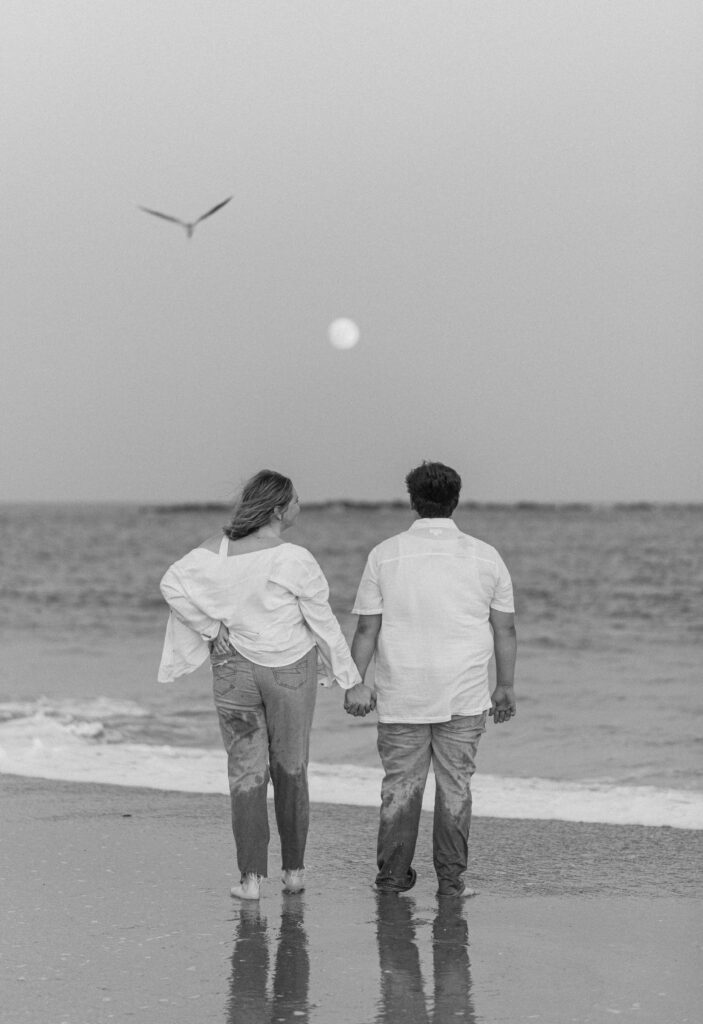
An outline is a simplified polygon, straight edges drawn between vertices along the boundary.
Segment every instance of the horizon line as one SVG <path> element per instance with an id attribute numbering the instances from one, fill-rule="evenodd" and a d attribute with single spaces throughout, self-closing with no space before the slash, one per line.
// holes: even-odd
<path id="1" fill-rule="evenodd" d="M 517 499 L 509 500 L 487 499 L 468 499 L 458 503 L 457 509 L 486 508 L 518 508 L 522 509 L 557 508 L 583 509 L 602 508 L 648 508 L 667 507 L 694 508 L 703 506 L 703 499 L 695 500 L 662 499 L 658 500 L 636 499 L 621 500 L 601 499 L 583 499 L 579 500 L 563 499 Z M 99 506 L 132 507 L 165 511 L 191 511 L 226 510 L 232 508 L 233 502 L 224 500 L 184 501 L 151 501 L 140 499 L 50 499 L 24 499 L 0 500 L 0 507 L 45 506 Z M 320 508 L 339 507 L 357 509 L 385 507 L 411 509 L 407 498 L 358 499 L 348 498 L 329 498 L 302 502 L 302 508 Z"/>

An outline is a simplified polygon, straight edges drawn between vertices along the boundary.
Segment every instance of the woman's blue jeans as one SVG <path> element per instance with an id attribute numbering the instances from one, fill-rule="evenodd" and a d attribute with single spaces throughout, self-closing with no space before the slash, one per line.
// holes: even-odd
<path id="1" fill-rule="evenodd" d="M 280 667 L 270 668 L 253 663 L 234 650 L 225 657 L 211 656 L 214 696 L 222 736 L 227 755 L 233 831 L 240 873 L 266 876 L 268 872 L 268 846 L 270 838 L 266 789 L 270 778 L 273 784 L 275 813 L 280 838 L 283 871 L 303 868 L 309 821 L 309 800 L 307 778 L 310 734 L 317 691 L 317 651 L 314 647 L 296 663 Z"/>
<path id="2" fill-rule="evenodd" d="M 468 861 L 468 843 L 472 806 L 471 783 L 479 740 L 485 730 L 487 714 L 454 717 L 448 722 L 424 724 L 378 723 L 378 748 L 384 770 L 377 853 L 378 873 L 375 886 L 381 891 L 400 892 L 412 888 L 416 875 L 412 868 L 422 807 L 422 801 L 430 765 L 434 771 L 436 787 L 433 829 L 433 859 L 439 885 L 438 896 L 460 895 L 465 887 L 463 877 Z"/>

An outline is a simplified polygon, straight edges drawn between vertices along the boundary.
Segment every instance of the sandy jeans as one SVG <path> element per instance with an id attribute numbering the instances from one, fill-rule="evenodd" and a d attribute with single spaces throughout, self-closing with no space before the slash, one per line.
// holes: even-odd
<path id="1" fill-rule="evenodd" d="M 379 890 L 397 892 L 411 888 L 415 881 L 415 873 L 411 866 L 415 851 L 424 791 L 430 766 L 434 769 L 436 788 L 433 830 L 433 858 L 439 884 L 438 895 L 460 895 L 465 888 L 463 875 L 467 868 L 472 799 L 470 784 L 480 737 L 485 730 L 487 714 L 456 717 L 444 723 L 420 724 L 378 723 L 378 748 L 385 773 L 383 782 L 377 854 L 378 872 L 375 884 Z"/>
<path id="2" fill-rule="evenodd" d="M 303 868 L 309 821 L 309 800 L 307 778 L 310 733 L 317 691 L 317 651 L 314 647 L 294 664 L 273 668 L 257 665 L 233 650 L 230 657 L 211 657 L 215 706 L 218 713 L 221 733 L 228 758 L 228 775 L 231 798 L 232 824 L 240 872 L 267 876 L 269 833 L 267 802 L 267 786 L 270 778 L 273 784 L 275 812 L 281 845 L 283 871 Z"/>

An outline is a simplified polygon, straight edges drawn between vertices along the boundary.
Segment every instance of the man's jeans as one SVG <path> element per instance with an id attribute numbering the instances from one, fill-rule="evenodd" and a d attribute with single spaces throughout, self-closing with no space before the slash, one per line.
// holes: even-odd
<path id="1" fill-rule="evenodd" d="M 228 759 L 228 775 L 231 797 L 232 825 L 240 872 L 266 876 L 269 833 L 267 801 L 268 778 L 273 782 L 275 812 L 280 837 L 283 871 L 303 868 L 309 820 L 309 800 L 307 778 L 310 734 L 317 691 L 317 651 L 314 646 L 302 659 L 290 665 L 269 668 L 253 663 L 234 650 L 225 657 L 211 656 L 214 696 L 222 736 Z"/>
<path id="2" fill-rule="evenodd" d="M 383 783 L 377 855 L 379 871 L 375 883 L 380 891 L 399 892 L 412 888 L 416 874 L 411 867 L 415 851 L 424 791 L 431 762 L 434 770 L 436 786 L 433 832 L 433 858 L 439 884 L 438 895 L 460 895 L 464 889 L 463 875 L 467 867 L 472 798 L 470 786 L 480 736 L 485 731 L 487 714 L 456 717 L 444 723 L 421 724 L 378 723 L 378 749 L 385 772 Z"/>

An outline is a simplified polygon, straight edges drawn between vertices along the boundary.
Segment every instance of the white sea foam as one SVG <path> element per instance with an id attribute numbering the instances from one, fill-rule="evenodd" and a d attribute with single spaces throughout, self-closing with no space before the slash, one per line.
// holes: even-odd
<path id="1" fill-rule="evenodd" d="M 100 731 L 95 721 L 84 729 L 74 722 L 63 722 L 49 715 L 36 714 L 26 718 L 17 718 L 0 725 L 0 773 L 12 774 L 68 781 L 101 783 L 175 791 L 224 794 L 228 793 L 225 756 L 222 750 L 123 743 L 111 744 L 99 743 Z M 542 819 L 703 829 L 703 793 L 643 786 L 624 786 L 595 782 L 567 782 L 538 778 L 505 777 L 478 773 L 473 781 L 474 815 L 488 817 Z M 310 792 L 312 801 L 378 807 L 382 773 L 379 769 L 349 765 L 312 763 L 309 770 Z M 430 775 L 423 805 L 429 811 L 434 805 L 434 784 Z"/>

